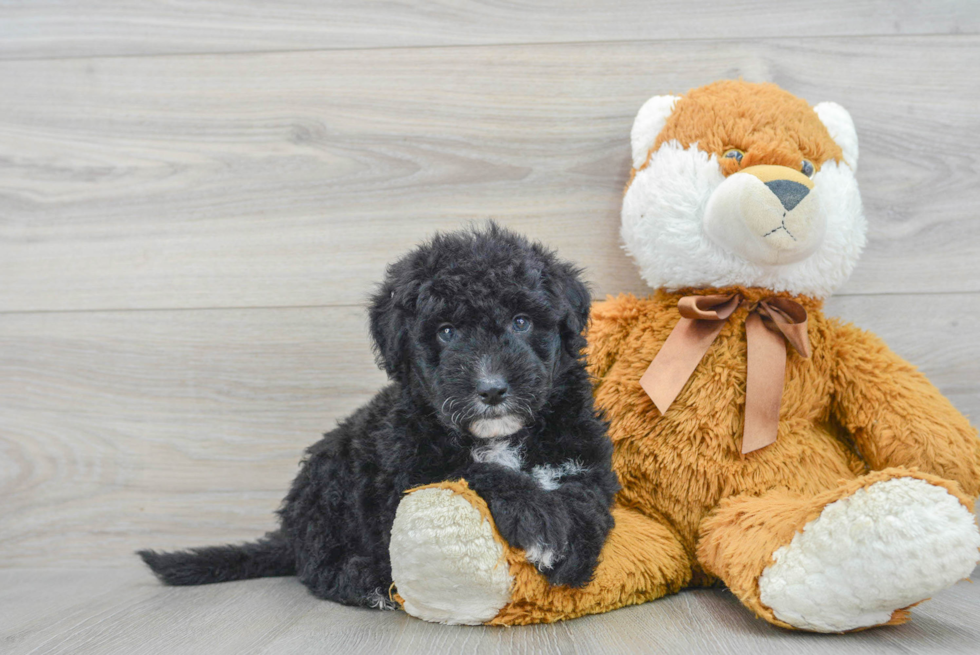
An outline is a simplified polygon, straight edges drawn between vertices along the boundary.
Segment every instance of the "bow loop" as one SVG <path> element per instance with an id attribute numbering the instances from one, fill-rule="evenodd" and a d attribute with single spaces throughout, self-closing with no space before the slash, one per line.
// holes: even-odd
<path id="1" fill-rule="evenodd" d="M 762 317 L 767 328 L 778 330 L 802 357 L 809 358 L 812 353 L 807 331 L 807 314 L 805 308 L 797 302 L 784 298 L 774 297 L 760 302 L 757 311 Z"/>
<path id="2" fill-rule="evenodd" d="M 745 421 L 741 453 L 748 453 L 773 443 L 776 439 L 780 404 L 785 375 L 786 341 L 803 357 L 810 358 L 811 350 L 807 332 L 807 313 L 803 306 L 789 298 L 771 297 L 750 305 L 746 320 L 747 362 Z M 677 302 L 680 319 L 640 380 L 641 385 L 663 415 L 676 398 L 732 314 L 747 301 L 739 294 L 728 295 L 684 296 Z"/>
<path id="3" fill-rule="evenodd" d="M 741 296 L 734 295 L 688 296 L 682 297 L 678 302 L 678 310 L 683 318 L 695 320 L 726 320 L 741 304 Z"/>

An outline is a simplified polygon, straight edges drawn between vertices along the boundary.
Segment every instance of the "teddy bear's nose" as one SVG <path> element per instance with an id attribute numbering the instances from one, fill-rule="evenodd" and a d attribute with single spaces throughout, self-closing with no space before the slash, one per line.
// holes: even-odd
<path id="1" fill-rule="evenodd" d="M 806 196 L 810 190 L 807 186 L 791 180 L 781 179 L 776 179 L 764 183 L 776 196 L 786 211 L 790 211 L 796 207 Z"/>

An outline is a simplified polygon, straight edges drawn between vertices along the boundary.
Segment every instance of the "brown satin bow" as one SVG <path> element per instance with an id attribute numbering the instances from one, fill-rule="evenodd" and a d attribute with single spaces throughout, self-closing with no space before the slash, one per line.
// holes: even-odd
<path id="1" fill-rule="evenodd" d="M 792 344 L 801 356 L 808 358 L 811 354 L 807 330 L 807 312 L 801 305 L 787 298 L 771 297 L 752 306 L 746 320 L 747 356 L 745 419 L 741 453 L 746 454 L 776 441 L 781 397 L 784 383 L 786 359 L 786 341 Z M 749 302 L 740 295 L 685 296 L 678 301 L 678 308 L 681 318 L 640 380 L 641 385 L 661 413 L 665 413 L 684 386 L 732 313 L 741 305 Z"/>

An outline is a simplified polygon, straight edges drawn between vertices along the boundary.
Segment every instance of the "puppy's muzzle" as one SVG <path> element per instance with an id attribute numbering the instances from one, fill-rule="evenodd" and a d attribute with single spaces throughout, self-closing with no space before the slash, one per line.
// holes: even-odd
<path id="1" fill-rule="evenodd" d="M 817 196 L 814 192 L 814 181 L 800 172 L 784 166 L 759 165 L 749 167 L 731 175 L 712 193 L 705 210 L 703 225 L 706 234 L 719 245 L 739 256 L 757 264 L 773 265 L 797 262 L 811 255 L 823 240 L 826 222 Z"/>

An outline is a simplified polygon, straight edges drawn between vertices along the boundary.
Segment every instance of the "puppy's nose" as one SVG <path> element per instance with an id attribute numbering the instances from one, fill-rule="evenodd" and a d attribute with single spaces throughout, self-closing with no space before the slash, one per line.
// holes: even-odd
<path id="1" fill-rule="evenodd" d="M 492 406 L 503 402 L 505 396 L 508 390 L 506 382 L 501 377 L 494 377 L 492 378 L 486 378 L 478 382 L 476 390 L 484 403 Z"/>
<path id="2" fill-rule="evenodd" d="M 786 211 L 790 211 L 798 205 L 808 194 L 810 189 L 800 183 L 790 180 L 782 179 L 778 179 L 764 183 L 776 196 Z"/>

